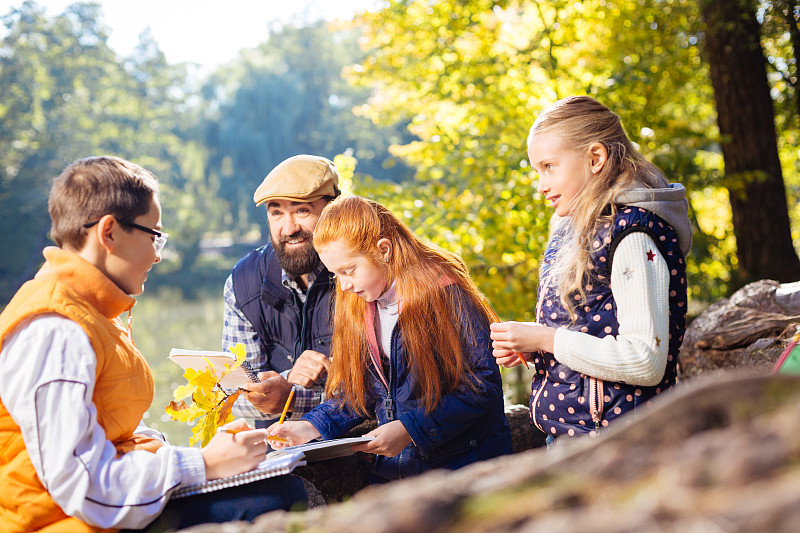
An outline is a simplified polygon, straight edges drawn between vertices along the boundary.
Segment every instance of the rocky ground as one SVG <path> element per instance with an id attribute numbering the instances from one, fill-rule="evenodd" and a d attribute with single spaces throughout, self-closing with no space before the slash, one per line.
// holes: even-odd
<path id="1" fill-rule="evenodd" d="M 251 523 L 199 526 L 188 530 L 196 533 L 217 531 L 251 533 L 271 532 L 472 533 L 505 532 L 800 532 L 800 376 L 770 375 L 770 370 L 790 335 L 800 327 L 798 288 L 760 281 L 711 308 L 693 323 L 685 339 L 686 355 L 680 355 L 684 380 L 627 421 L 605 431 L 596 439 L 586 437 L 563 443 L 550 450 L 539 447 L 538 435 L 531 432 L 529 445 L 519 444 L 517 453 L 450 472 L 439 471 L 384 486 L 364 488 L 350 497 L 343 493 L 327 501 L 346 500 L 300 512 L 273 512 Z M 321 477 L 343 474 L 341 469 Z"/>

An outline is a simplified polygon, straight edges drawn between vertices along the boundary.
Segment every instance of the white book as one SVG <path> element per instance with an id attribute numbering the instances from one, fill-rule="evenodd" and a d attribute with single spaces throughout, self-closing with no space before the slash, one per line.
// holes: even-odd
<path id="1" fill-rule="evenodd" d="M 225 369 L 225 365 L 232 366 L 236 361 L 236 356 L 231 352 L 204 350 L 189 350 L 176 348 L 172 348 L 170 352 L 169 358 L 180 366 L 185 370 L 189 368 L 199 371 L 205 370 L 208 366 L 204 357 L 214 365 L 217 376 L 221 376 Z M 220 384 L 223 388 L 230 389 L 235 389 L 253 381 L 244 368 L 240 366 L 220 380 Z"/>

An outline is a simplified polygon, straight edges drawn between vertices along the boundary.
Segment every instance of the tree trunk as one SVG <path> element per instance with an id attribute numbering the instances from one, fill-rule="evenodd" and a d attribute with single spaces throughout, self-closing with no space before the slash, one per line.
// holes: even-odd
<path id="1" fill-rule="evenodd" d="M 725 182 L 729 191 L 735 236 L 737 241 L 739 268 L 737 286 L 761 279 L 772 279 L 784 282 L 800 280 L 800 261 L 792 243 L 785 188 L 778 153 L 772 101 L 766 73 L 765 57 L 760 43 L 759 28 L 752 0 L 700 0 L 706 29 L 706 45 L 715 100 L 726 174 Z"/>

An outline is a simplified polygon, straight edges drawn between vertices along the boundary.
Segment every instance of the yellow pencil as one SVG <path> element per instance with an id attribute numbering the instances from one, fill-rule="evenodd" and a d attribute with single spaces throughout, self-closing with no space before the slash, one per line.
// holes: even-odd
<path id="1" fill-rule="evenodd" d="M 288 397 L 282 413 L 280 418 L 278 422 L 278 424 L 282 424 L 284 421 L 286 415 L 293 399 L 294 393 L 294 388 L 292 388 Z"/>
<path id="2" fill-rule="evenodd" d="M 234 435 L 239 433 L 243 431 L 247 431 L 249 428 L 239 429 L 232 429 L 221 427 L 217 429 L 217 433 L 225 433 Z M 280 442 L 289 442 L 286 438 L 275 436 L 267 436 L 267 440 L 270 440 Z"/>
<path id="3" fill-rule="evenodd" d="M 493 309 L 492 309 L 487 300 L 484 300 L 485 306 L 495 322 L 499 323 L 501 321 Z M 514 352 L 522 363 L 524 364 L 526 368 L 529 368 L 527 361 L 524 358 L 521 353 Z"/>
<path id="4" fill-rule="evenodd" d="M 235 435 L 236 434 L 243 431 L 245 431 L 249 428 L 239 429 L 232 429 L 221 427 L 219 428 L 218 428 L 216 432 L 219 433 L 226 433 Z"/>

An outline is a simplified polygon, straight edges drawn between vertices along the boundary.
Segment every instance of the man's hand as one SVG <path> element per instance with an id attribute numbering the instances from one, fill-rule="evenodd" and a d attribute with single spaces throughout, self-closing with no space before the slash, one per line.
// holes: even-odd
<path id="1" fill-rule="evenodd" d="M 306 350 L 298 357 L 288 375 L 288 381 L 306 388 L 310 388 L 318 381 L 327 374 L 330 369 L 330 359 L 322 353 L 311 350 Z"/>
<path id="2" fill-rule="evenodd" d="M 251 392 L 245 393 L 245 397 L 260 411 L 266 414 L 275 415 L 282 413 L 289 394 L 292 388 L 292 384 L 287 381 L 283 376 L 273 371 L 259 373 L 260 383 L 247 383 L 246 388 Z M 289 405 L 289 411 L 293 411 L 293 405 Z"/>

